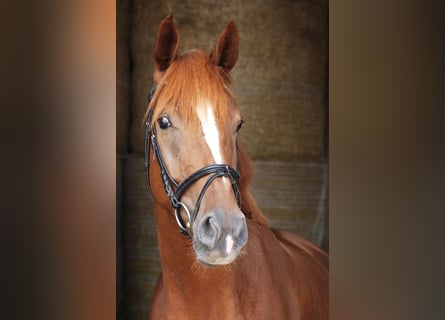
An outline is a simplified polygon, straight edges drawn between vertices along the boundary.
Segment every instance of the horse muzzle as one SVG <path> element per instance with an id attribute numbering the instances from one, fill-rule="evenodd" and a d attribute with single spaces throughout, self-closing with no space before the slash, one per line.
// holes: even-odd
<path id="1" fill-rule="evenodd" d="M 202 264 L 210 266 L 225 265 L 231 263 L 238 255 L 240 251 L 247 242 L 248 234 L 245 217 L 241 211 L 229 214 L 221 210 L 215 210 L 207 213 L 200 219 L 195 221 L 193 233 L 193 245 L 197 259 Z"/>

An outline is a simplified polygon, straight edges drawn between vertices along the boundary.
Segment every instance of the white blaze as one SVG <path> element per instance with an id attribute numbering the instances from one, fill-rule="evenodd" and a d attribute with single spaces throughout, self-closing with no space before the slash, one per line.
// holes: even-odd
<path id="1" fill-rule="evenodd" d="M 200 105 L 197 109 L 198 116 L 201 123 L 202 129 L 203 129 L 204 137 L 210 149 L 215 162 L 215 163 L 220 164 L 222 163 L 222 158 L 220 148 L 219 134 L 218 132 L 216 120 L 213 113 L 213 107 L 207 102 Z"/>
<path id="2" fill-rule="evenodd" d="M 227 235 L 226 240 L 226 253 L 229 254 L 231 253 L 233 246 L 234 242 L 231 236 L 229 235 Z"/>

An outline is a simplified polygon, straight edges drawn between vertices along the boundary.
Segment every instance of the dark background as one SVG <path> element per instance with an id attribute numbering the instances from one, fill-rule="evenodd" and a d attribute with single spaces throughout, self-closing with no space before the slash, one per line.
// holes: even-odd
<path id="1" fill-rule="evenodd" d="M 255 164 L 256 174 L 250 190 L 272 226 L 291 231 L 310 239 L 328 251 L 328 65 L 328 1 L 215 1 L 211 0 L 189 1 L 134 1 L 117 1 L 117 145 L 118 253 L 118 314 L 123 319 L 147 319 L 151 296 L 160 271 L 160 266 L 152 201 L 146 187 L 143 166 L 143 131 L 141 125 L 147 106 L 147 95 L 152 85 L 153 63 L 152 50 L 160 20 L 172 12 L 180 35 L 180 51 L 195 48 L 210 51 L 228 21 L 234 20 L 240 32 L 240 48 L 239 59 L 232 73 L 235 83 L 233 89 L 246 123 L 239 137 Z"/>

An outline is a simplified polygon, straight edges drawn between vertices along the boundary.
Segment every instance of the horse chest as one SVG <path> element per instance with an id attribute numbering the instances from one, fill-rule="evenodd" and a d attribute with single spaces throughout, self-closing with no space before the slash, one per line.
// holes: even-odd
<path id="1" fill-rule="evenodd" d="M 201 290 L 196 288 L 183 288 L 180 290 L 164 287 L 162 280 L 155 293 L 152 308 L 150 319 L 190 319 L 197 320 L 201 319 L 210 320 L 214 319 L 221 320 L 278 319 L 300 319 L 299 315 L 295 311 L 290 312 L 288 306 L 285 305 L 286 298 L 279 293 L 271 296 L 269 287 L 260 281 L 255 281 L 256 285 L 252 286 L 249 290 L 243 290 L 239 291 L 232 288 L 228 289 L 217 288 Z"/>

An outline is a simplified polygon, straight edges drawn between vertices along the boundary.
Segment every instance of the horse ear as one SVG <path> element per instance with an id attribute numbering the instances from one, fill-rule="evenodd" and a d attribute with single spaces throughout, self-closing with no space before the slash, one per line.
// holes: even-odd
<path id="1" fill-rule="evenodd" d="M 173 16 L 171 14 L 164 18 L 159 27 L 154 47 L 154 56 L 156 71 L 161 72 L 165 71 L 170 65 L 172 63 L 176 56 L 179 44 L 179 34 L 174 24 L 173 20 Z"/>
<path id="2" fill-rule="evenodd" d="M 219 37 L 215 46 L 210 56 L 213 63 L 216 65 L 221 67 L 227 71 L 230 71 L 234 66 L 238 58 L 239 46 L 239 35 L 238 30 L 234 22 L 230 21 L 225 28 Z"/>

